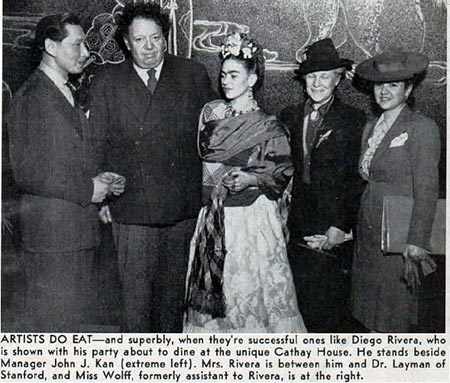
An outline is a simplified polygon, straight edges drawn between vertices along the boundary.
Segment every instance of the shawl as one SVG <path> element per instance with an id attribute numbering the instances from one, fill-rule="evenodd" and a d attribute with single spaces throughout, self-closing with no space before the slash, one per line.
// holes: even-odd
<path id="1" fill-rule="evenodd" d="M 224 201 L 228 192 L 219 179 L 212 192 L 209 204 L 204 207 L 204 214 L 200 215 L 197 229 L 199 234 L 195 237 L 195 250 L 188 281 L 187 300 L 187 307 L 202 313 L 210 315 L 214 318 L 225 317 L 225 298 L 223 292 L 223 271 L 226 253 L 225 242 L 224 211 Z M 241 153 L 280 135 L 287 135 L 274 116 L 269 116 L 260 111 L 254 111 L 237 116 L 224 119 L 217 119 L 204 122 L 204 129 L 199 130 L 199 155 L 203 161 L 226 162 Z M 243 171 L 258 173 L 258 167 L 252 167 L 242 168 Z"/>

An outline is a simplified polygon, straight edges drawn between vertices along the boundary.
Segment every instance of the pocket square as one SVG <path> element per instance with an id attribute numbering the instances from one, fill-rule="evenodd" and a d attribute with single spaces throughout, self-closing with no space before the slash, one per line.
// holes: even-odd
<path id="1" fill-rule="evenodd" d="M 396 137 L 392 140 L 389 147 L 391 148 L 396 147 L 403 146 L 408 139 L 408 133 L 405 132 Z"/>

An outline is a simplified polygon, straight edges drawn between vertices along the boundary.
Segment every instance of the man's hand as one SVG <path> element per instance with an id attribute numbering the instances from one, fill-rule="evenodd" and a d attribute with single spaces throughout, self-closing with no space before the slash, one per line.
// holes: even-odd
<path id="1" fill-rule="evenodd" d="M 103 172 L 98 175 L 102 181 L 108 184 L 109 184 L 109 193 L 117 196 L 123 193 L 125 189 L 125 181 L 126 183 L 125 177 L 122 176 L 116 173 L 110 172 Z"/>
<path id="2" fill-rule="evenodd" d="M 99 220 L 105 224 L 111 223 L 112 222 L 112 218 L 109 207 L 108 205 L 103 205 L 99 211 Z"/>
<path id="3" fill-rule="evenodd" d="M 109 191 L 109 184 L 104 181 L 98 176 L 97 176 L 93 178 L 92 178 L 94 186 L 94 189 L 92 197 L 91 202 L 96 203 L 101 203 L 106 197 Z"/>
<path id="4" fill-rule="evenodd" d="M 332 226 L 331 225 L 325 234 L 327 238 L 322 247 L 325 250 L 329 250 L 336 246 L 345 242 L 345 232 L 336 227 Z"/>

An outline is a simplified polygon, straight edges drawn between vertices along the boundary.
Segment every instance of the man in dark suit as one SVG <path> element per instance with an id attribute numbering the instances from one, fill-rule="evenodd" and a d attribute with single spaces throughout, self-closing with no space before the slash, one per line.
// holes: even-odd
<path id="1" fill-rule="evenodd" d="M 342 297 L 337 293 L 342 290 L 339 279 L 337 261 L 331 256 L 327 256 L 325 252 L 344 257 L 351 257 L 351 246 L 344 244 L 350 237 L 355 223 L 361 184 L 358 174 L 358 161 L 360 145 L 361 128 L 365 120 L 364 114 L 360 111 L 342 103 L 334 93 L 345 70 L 351 68 L 351 60 L 340 59 L 331 39 L 324 39 L 316 42 L 307 48 L 304 61 L 300 63 L 297 73 L 306 88 L 307 98 L 304 104 L 291 106 L 281 112 L 279 118 L 288 126 L 291 136 L 292 153 L 295 169 L 291 204 L 288 222 L 290 237 L 289 253 L 297 289 L 299 303 L 308 329 L 312 331 L 333 331 L 339 320 L 339 313 L 342 309 L 342 302 L 336 302 Z"/>
<path id="2" fill-rule="evenodd" d="M 118 21 L 117 40 L 124 43 L 128 58 L 123 63 L 106 67 L 95 76 L 91 88 L 91 118 L 95 133 L 103 143 L 106 167 L 123 175 L 127 178 L 127 191 L 120 197 L 110 202 L 102 211 L 104 222 L 112 221 L 122 286 L 124 307 L 123 330 L 131 332 L 178 332 L 182 330 L 184 292 L 189 246 L 200 205 L 201 179 L 201 165 L 198 157 L 196 140 L 198 120 L 201 108 L 208 101 L 214 98 L 207 73 L 203 66 L 193 61 L 167 54 L 167 38 L 170 26 L 168 16 L 154 3 L 138 3 L 126 5 Z"/>
<path id="3" fill-rule="evenodd" d="M 73 332 L 83 330 L 90 320 L 93 303 L 90 299 L 94 294 L 94 255 L 98 240 L 98 223 L 97 208 L 93 203 L 100 203 L 112 189 L 104 174 L 97 175 L 98 163 L 90 140 L 86 117 L 77 104 L 68 81 L 69 74 L 78 74 L 82 72 L 89 54 L 84 44 L 84 33 L 76 16 L 69 14 L 45 16 L 37 25 L 35 41 L 43 56 L 38 68 L 22 86 L 14 97 L 8 118 L 11 164 L 15 180 L 22 193 L 20 212 L 20 227 L 24 252 L 24 265 L 26 278 L 25 317 L 20 327 L 25 331 Z M 121 187 L 114 192 L 123 191 Z"/>

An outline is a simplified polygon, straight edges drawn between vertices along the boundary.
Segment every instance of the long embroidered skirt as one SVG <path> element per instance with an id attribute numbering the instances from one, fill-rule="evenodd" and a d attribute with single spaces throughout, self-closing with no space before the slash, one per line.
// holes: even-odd
<path id="1" fill-rule="evenodd" d="M 220 333 L 231 332 L 256 332 L 260 333 L 271 332 L 307 332 L 298 308 L 291 270 L 287 258 L 286 248 L 276 202 L 261 196 L 251 205 L 243 207 L 225 207 L 225 243 L 227 251 L 223 275 L 224 281 L 223 286 L 226 305 L 226 317 L 212 319 L 210 315 L 200 313 L 191 309 L 185 315 L 183 332 L 216 332 Z M 197 225 L 191 245 L 188 279 L 194 253 L 194 244 L 199 229 Z M 200 213 L 200 218 L 205 213 L 203 209 Z"/>

